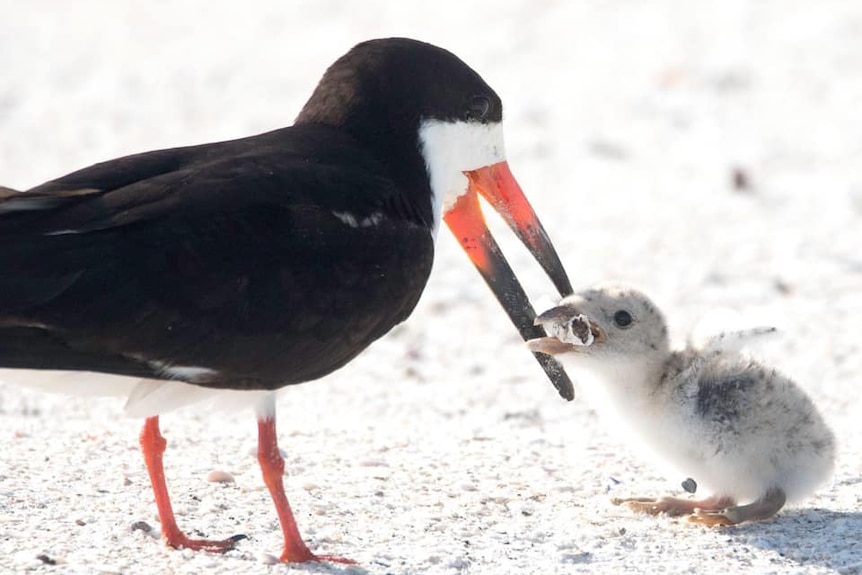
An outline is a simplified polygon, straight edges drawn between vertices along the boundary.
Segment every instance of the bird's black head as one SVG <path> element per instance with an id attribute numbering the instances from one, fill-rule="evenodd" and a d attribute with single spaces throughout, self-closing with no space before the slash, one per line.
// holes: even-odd
<path id="1" fill-rule="evenodd" d="M 392 130 L 415 133 L 422 118 L 450 121 L 500 122 L 502 118 L 502 102 L 492 88 L 486 84 L 478 74 L 452 53 L 430 44 L 406 38 L 385 38 L 360 43 L 330 66 L 296 120 L 296 124 L 317 123 L 344 129 L 363 139 Z"/>
<path id="2" fill-rule="evenodd" d="M 502 101 L 478 74 L 452 53 L 433 45 L 406 38 L 388 38 L 368 41 L 356 46 L 330 66 L 296 120 L 296 125 L 313 124 L 330 126 L 348 133 L 379 160 L 423 225 L 436 229 L 439 225 L 443 200 L 449 189 L 434 189 L 432 170 L 440 161 L 428 157 L 421 136 L 422 126 L 429 123 L 464 126 L 500 126 L 502 119 Z M 460 179 L 458 193 L 466 187 L 466 179 L 461 172 L 477 167 L 471 151 L 448 154 L 464 164 L 441 168 L 446 174 L 444 187 L 453 179 Z M 501 141 L 499 159 L 503 159 Z"/>

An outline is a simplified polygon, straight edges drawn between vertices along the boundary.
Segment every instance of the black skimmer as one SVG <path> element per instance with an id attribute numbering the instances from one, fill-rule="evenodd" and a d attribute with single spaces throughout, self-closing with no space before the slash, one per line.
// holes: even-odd
<path id="1" fill-rule="evenodd" d="M 671 350 L 664 316 L 642 292 L 616 285 L 600 287 L 569 296 L 535 320 L 554 336 L 528 341 L 531 350 L 556 355 L 584 384 L 583 394 L 591 399 L 599 415 L 676 473 L 693 476 L 684 482 L 684 489 L 692 493 L 701 486 L 712 494 L 701 500 L 668 497 L 615 499 L 614 504 L 625 504 L 638 511 L 652 514 L 687 515 L 690 522 L 706 525 L 729 525 L 772 518 L 787 501 L 799 501 L 828 479 L 834 466 L 835 444 L 833 434 L 805 392 L 785 376 L 740 352 L 746 340 L 775 332 L 767 327 L 715 333 L 676 351 Z"/>
<path id="2" fill-rule="evenodd" d="M 154 491 L 164 538 L 169 546 L 217 551 L 231 548 L 235 540 L 193 540 L 182 534 L 175 521 L 164 479 L 159 414 L 202 391 L 234 389 L 258 393 L 258 458 L 284 532 L 283 562 L 340 559 L 313 554 L 301 539 L 281 483 L 284 464 L 277 447 L 273 390 L 316 379 L 341 367 L 410 314 L 430 277 L 437 229 L 445 221 L 525 338 L 542 336 L 529 301 L 483 221 L 477 195 L 483 196 L 502 216 L 543 267 L 562 295 L 572 290 L 550 240 L 508 168 L 504 149 L 501 100 L 476 72 L 447 50 L 414 40 L 393 38 L 360 43 L 330 66 L 291 127 L 233 141 L 147 152 L 93 165 L 21 193 L 0 191 L 0 368 L 98 372 L 138 378 L 126 408 L 147 417 L 140 440 Z M 537 355 L 562 396 L 572 398 L 571 383 L 556 361 Z"/>

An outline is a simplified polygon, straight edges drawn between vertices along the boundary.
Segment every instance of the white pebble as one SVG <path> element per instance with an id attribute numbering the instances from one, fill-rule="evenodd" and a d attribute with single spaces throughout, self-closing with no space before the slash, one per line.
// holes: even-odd
<path id="1" fill-rule="evenodd" d="M 206 479 L 208 482 L 221 483 L 232 483 L 235 481 L 234 477 L 231 473 L 221 470 L 212 470 L 207 474 Z"/>

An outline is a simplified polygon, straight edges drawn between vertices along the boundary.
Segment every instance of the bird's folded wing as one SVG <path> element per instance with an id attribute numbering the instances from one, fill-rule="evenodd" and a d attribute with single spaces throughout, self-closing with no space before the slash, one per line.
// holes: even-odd
<path id="1" fill-rule="evenodd" d="M 406 276 L 415 261 L 425 262 L 429 271 L 433 248 L 428 229 L 390 226 L 384 219 L 371 235 L 344 221 L 344 211 L 360 222 L 393 201 L 393 185 L 360 160 L 340 167 L 310 163 L 303 156 L 283 151 L 271 142 L 256 146 L 244 141 L 238 150 L 219 150 L 216 145 L 152 152 L 99 164 L 21 194 L 5 194 L 0 200 L 0 328 L 42 330 L 23 339 L 21 331 L 7 334 L 41 347 L 44 367 L 80 369 L 96 353 L 139 359 L 147 365 L 158 360 L 195 366 L 194 358 L 217 355 L 227 339 L 236 343 L 232 357 L 223 357 L 225 366 L 235 360 L 271 362 L 276 348 L 286 364 L 293 355 L 304 358 L 332 353 L 342 339 L 373 340 L 390 320 L 363 311 L 363 298 L 402 297 L 384 292 L 387 284 L 368 281 L 374 270 L 389 269 Z M 21 356 L 19 349 L 0 349 L 0 367 Z M 415 304 L 415 298 L 391 309 L 400 322 Z M 357 185 L 376 190 L 360 202 L 350 201 Z M 106 371 L 135 371 L 109 362 Z M 425 281 L 426 277 L 408 278 L 399 285 Z M 59 354 L 59 345 L 70 347 L 71 353 Z M 349 358 L 333 357 L 331 362 L 342 363 Z M 50 367 L 52 355 L 61 359 Z"/>

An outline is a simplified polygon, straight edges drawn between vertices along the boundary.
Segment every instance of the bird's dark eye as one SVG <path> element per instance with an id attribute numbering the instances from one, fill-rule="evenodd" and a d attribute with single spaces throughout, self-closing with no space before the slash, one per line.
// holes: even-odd
<path id="1" fill-rule="evenodd" d="M 630 312 L 623 310 L 619 310 L 614 313 L 613 320 L 616 325 L 621 328 L 626 328 L 630 326 L 633 322 L 633 318 Z"/>
<path id="2" fill-rule="evenodd" d="M 484 120 L 491 108 L 491 102 L 486 96 L 475 96 L 472 101 L 467 112 L 467 118 L 471 120 Z"/>

